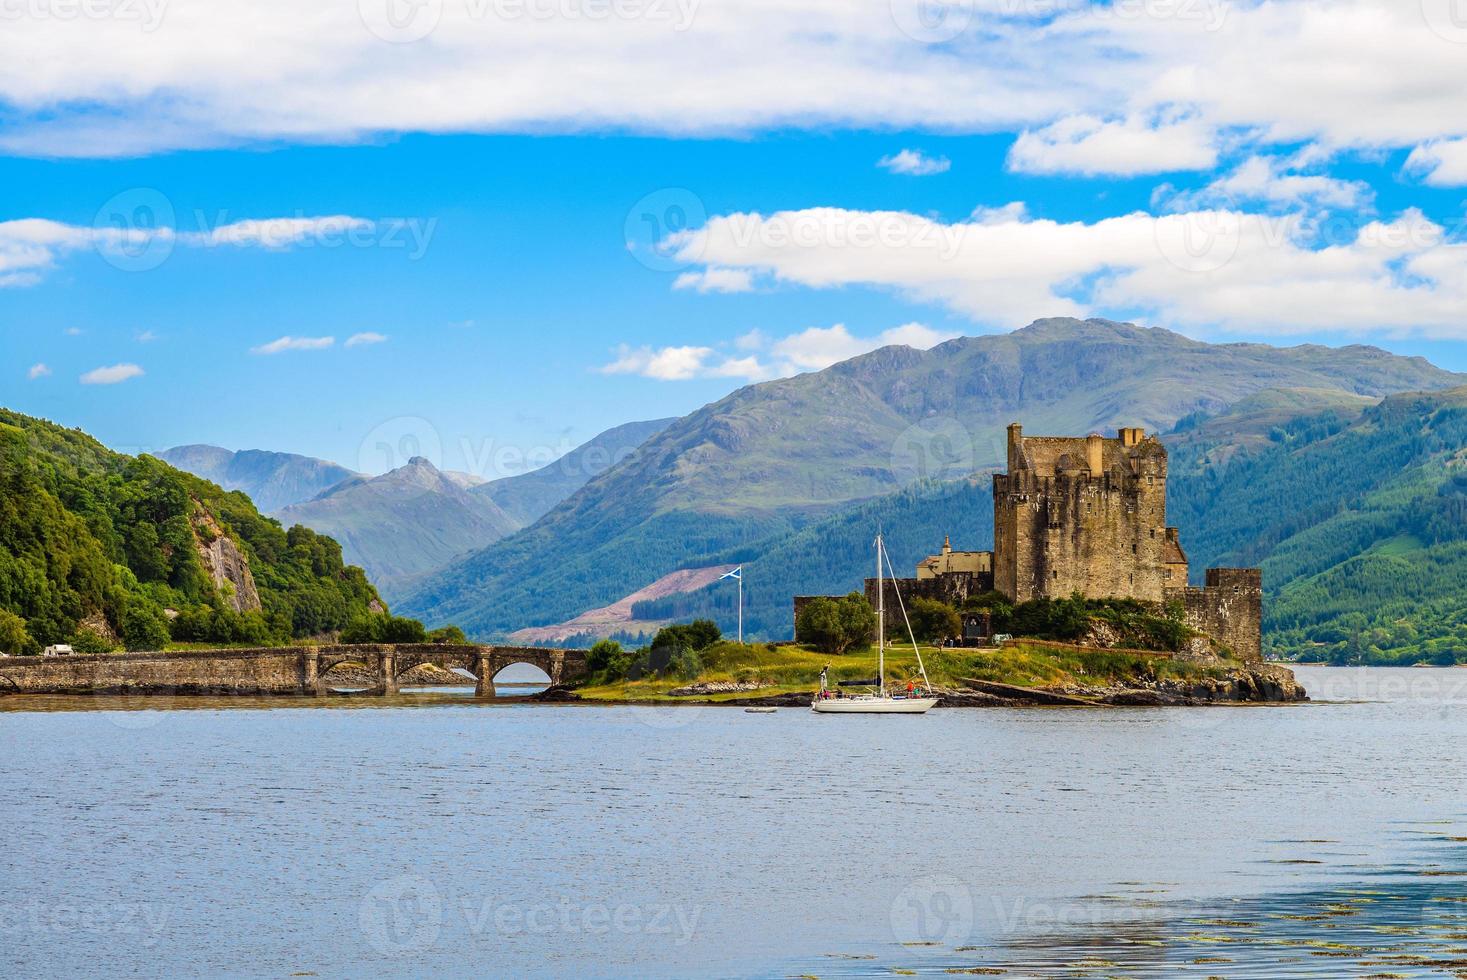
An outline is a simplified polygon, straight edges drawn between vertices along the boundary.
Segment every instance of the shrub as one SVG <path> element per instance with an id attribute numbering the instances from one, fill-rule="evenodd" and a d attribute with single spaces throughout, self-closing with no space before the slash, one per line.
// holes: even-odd
<path id="1" fill-rule="evenodd" d="M 678 652 L 669 666 L 668 673 L 681 680 L 688 681 L 695 680 L 704 673 L 704 665 L 702 659 L 698 653 L 691 650 L 683 649 Z"/>
<path id="2" fill-rule="evenodd" d="M 1008 631 L 1016 635 L 1071 642 L 1075 641 L 1082 637 L 1089 627 L 1090 613 L 1085 600 L 1077 594 L 1066 599 L 1056 600 L 1041 598 L 1028 601 L 1015 606 L 1010 619 Z"/>

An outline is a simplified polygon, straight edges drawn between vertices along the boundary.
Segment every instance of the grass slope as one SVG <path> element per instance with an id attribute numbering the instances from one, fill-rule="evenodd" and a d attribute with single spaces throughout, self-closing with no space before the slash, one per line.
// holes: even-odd
<path id="1" fill-rule="evenodd" d="M 940 688 L 961 688 L 967 678 L 1052 690 L 1121 686 L 1167 678 L 1196 679 L 1221 676 L 1227 665 L 1204 665 L 1129 652 L 1093 650 L 1026 640 L 1020 644 L 989 650 L 921 648 L 921 657 L 931 683 Z M 872 649 L 833 656 L 800 646 L 776 646 L 720 642 L 702 653 L 705 668 L 699 682 L 757 682 L 767 685 L 756 692 L 760 696 L 816 690 L 821 667 L 830 665 L 830 681 L 861 680 L 877 676 L 877 653 Z M 578 696 L 592 701 L 681 701 L 667 693 L 688 683 L 666 678 L 591 684 L 577 689 Z M 921 681 L 917 658 L 911 647 L 898 645 L 886 650 L 887 683 L 903 686 L 908 680 Z M 715 702 L 750 698 L 748 691 L 707 696 L 699 699 Z"/>

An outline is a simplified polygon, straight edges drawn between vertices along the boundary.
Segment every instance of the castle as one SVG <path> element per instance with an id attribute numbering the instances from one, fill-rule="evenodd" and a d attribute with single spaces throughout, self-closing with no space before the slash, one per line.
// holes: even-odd
<path id="1" fill-rule="evenodd" d="M 1026 436 L 1018 423 L 1008 426 L 1007 472 L 993 475 L 994 552 L 956 552 L 945 542 L 942 551 L 919 562 L 915 578 L 888 582 L 887 607 L 895 607 L 898 587 L 903 597 L 921 596 L 957 605 L 970 596 L 996 590 L 1018 603 L 1040 598 L 1065 598 L 1077 593 L 1088 598 L 1125 598 L 1160 604 L 1179 603 L 1186 623 L 1249 662 L 1261 659 L 1262 582 L 1260 569 L 1207 569 L 1203 587 L 1188 585 L 1189 568 L 1177 528 L 1166 525 L 1167 452 L 1159 439 L 1138 428 L 1121 428 L 1115 438 Z M 982 631 L 983 623 L 965 620 L 965 635 Z M 867 581 L 866 595 L 875 604 L 877 587 L 875 579 Z M 796 600 L 796 612 L 808 596 Z"/>

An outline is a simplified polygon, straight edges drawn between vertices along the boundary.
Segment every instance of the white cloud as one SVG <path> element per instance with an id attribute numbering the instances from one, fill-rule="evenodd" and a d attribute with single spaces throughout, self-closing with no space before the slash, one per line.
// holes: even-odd
<path id="1" fill-rule="evenodd" d="M 44 363 L 37 363 L 29 368 L 27 372 L 28 379 L 35 380 L 52 374 L 51 369 Z"/>
<path id="2" fill-rule="evenodd" d="M 757 351 L 767 347 L 770 342 L 768 335 L 759 328 L 755 328 L 736 338 L 734 344 L 737 349 L 743 351 Z"/>
<path id="3" fill-rule="evenodd" d="M 1339 179 L 1323 175 L 1291 172 L 1294 162 L 1271 157 L 1253 156 L 1243 161 L 1230 173 L 1212 182 L 1197 193 L 1172 195 L 1164 187 L 1160 196 L 1171 210 L 1184 210 L 1209 206 L 1236 206 L 1250 201 L 1292 209 L 1301 207 L 1313 210 L 1345 209 L 1352 210 L 1367 207 L 1373 202 L 1374 192 L 1366 182 Z"/>
<path id="4" fill-rule="evenodd" d="M 693 289 L 700 293 L 737 293 L 748 292 L 753 289 L 752 278 L 746 270 L 711 268 L 706 270 L 681 273 L 673 282 L 673 289 Z"/>
<path id="5" fill-rule="evenodd" d="M 145 330 L 136 335 L 137 342 L 142 343 L 150 343 L 159 339 L 157 334 L 150 330 Z"/>
<path id="6" fill-rule="evenodd" d="M 363 345 L 369 345 L 382 343 L 388 340 L 387 336 L 380 333 L 368 331 L 354 334 L 346 340 L 345 345 L 347 348 Z"/>
<path id="7" fill-rule="evenodd" d="M 600 369 L 606 374 L 634 374 L 658 380 L 689 380 L 697 378 L 736 378 L 754 382 L 823 369 L 837 363 L 890 345 L 904 345 L 926 350 L 959 334 L 938 331 L 919 323 L 908 323 L 868 337 L 854 336 L 843 323 L 826 328 L 813 327 L 776 340 L 756 329 L 737 338 L 733 346 L 749 354 L 743 357 L 729 357 L 710 347 L 633 348 L 626 345 L 618 347 L 616 360 Z"/>
<path id="8" fill-rule="evenodd" d="M 1419 175 L 1426 184 L 1438 187 L 1456 187 L 1467 186 L 1467 138 L 1450 140 L 1433 141 L 1416 147 L 1409 156 L 1405 166 L 1406 172 Z"/>
<path id="9" fill-rule="evenodd" d="M 366 232 L 374 229 L 374 223 L 366 219 L 342 215 L 329 216 L 258 219 L 243 220 L 219 226 L 208 231 L 180 236 L 187 243 L 208 246 L 232 245 L 244 247 L 251 246 L 279 249 L 314 239 L 338 239 L 350 232 Z"/>
<path id="10" fill-rule="evenodd" d="M 112 262 L 122 256 L 122 268 L 129 268 L 129 258 L 149 249 L 153 250 L 147 269 L 162 263 L 174 246 L 209 247 L 227 244 L 243 247 L 285 248 L 314 239 L 332 241 L 376 227 L 372 221 L 344 216 L 250 220 L 224 225 L 207 232 L 180 233 L 171 227 L 121 228 L 113 226 L 85 227 L 33 217 L 0 222 L 0 288 L 36 285 L 65 255 L 90 249 Z M 427 229 L 403 223 L 415 241 L 402 243 L 410 247 L 425 248 Z M 66 330 L 73 337 L 82 333 L 77 327 Z M 0 50 L 4 49 L 4 38 L 0 35 Z"/>
<path id="11" fill-rule="evenodd" d="M 1042 129 L 1022 132 L 1011 148 L 1008 159 L 1009 169 L 1022 173 L 1130 176 L 1178 171 L 1211 170 L 1218 162 L 1214 134 L 1197 119 L 1152 123 L 1136 117 L 1107 121 L 1091 115 L 1072 115 Z"/>
<path id="12" fill-rule="evenodd" d="M 1467 339 L 1467 246 L 1415 211 L 1343 231 L 1336 223 L 1319 224 L 1300 216 L 1273 216 L 1230 209 L 1199 210 L 1159 217 L 1140 211 L 1089 223 L 1026 219 L 940 223 L 919 215 L 818 208 L 763 216 L 742 214 L 712 218 L 703 228 L 677 238 L 683 258 L 754 271 L 778 281 L 815 288 L 861 286 L 894 289 L 917 300 L 942 304 L 983 324 L 1012 329 L 1044 316 L 1097 314 L 1135 317 L 1139 311 L 1169 325 L 1265 333 L 1385 331 Z M 876 227 L 881 233 L 853 241 L 851 227 Z"/>
<path id="13" fill-rule="evenodd" d="M 81 384 L 92 385 L 108 385 L 117 384 L 133 378 L 141 376 L 145 373 L 142 368 L 135 364 L 126 363 L 101 367 L 85 373 L 80 378 Z"/>
<path id="14" fill-rule="evenodd" d="M 960 334 L 939 332 L 919 323 L 909 323 L 885 331 L 873 337 L 858 337 L 851 334 L 844 324 L 837 324 L 828 328 L 813 327 L 773 343 L 770 350 L 780 365 L 780 374 L 822 370 L 834 364 L 887 346 L 902 345 L 927 350 Z"/>
<path id="15" fill-rule="evenodd" d="M 317 337 L 297 337 L 286 335 L 268 343 L 251 348 L 251 353 L 259 355 L 271 355 L 288 351 L 295 351 L 318 350 L 329 348 L 335 343 L 335 338 L 331 336 Z"/>
<path id="16" fill-rule="evenodd" d="M 604 374 L 635 374 L 659 380 L 687 380 L 704 375 L 708 371 L 707 362 L 715 353 L 711 348 L 695 346 L 674 346 L 655 349 L 646 346 L 634 348 L 622 344 L 617 350 L 617 358 L 600 369 Z"/>
<path id="17" fill-rule="evenodd" d="M 0 34 L 0 101 L 8 110 L 0 150 L 27 155 L 129 155 L 174 148 L 274 141 L 351 141 L 372 133 L 627 130 L 685 135 L 829 126 L 980 132 L 1030 131 L 1015 163 L 1049 172 L 1140 173 L 1195 165 L 1210 144 L 1200 133 L 1243 132 L 1266 143 L 1326 142 L 1331 145 L 1405 147 L 1467 135 L 1467 32 L 1450 16 L 1451 0 L 1157 0 L 1128 4 L 978 0 L 951 3 L 941 24 L 926 18 L 934 5 L 917 0 L 851 4 L 827 0 L 685 0 L 636 6 L 645 13 L 586 22 L 585 5 L 562 4 L 549 16 L 504 15 L 510 4 L 418 4 L 414 13 L 438 14 L 431 34 L 411 44 L 386 43 L 363 24 L 372 4 L 256 0 L 248 4 L 175 4 L 150 34 L 124 18 L 14 18 Z M 1142 124 L 1173 107 L 1196 125 Z M 1096 121 L 1076 135 L 1075 118 Z"/>
<path id="18" fill-rule="evenodd" d="M 930 157 L 917 150 L 903 149 L 896 154 L 884 157 L 877 161 L 877 166 L 896 174 L 912 176 L 927 176 L 947 172 L 952 165 L 946 157 Z"/>
<path id="19" fill-rule="evenodd" d="M 1002 224 L 1026 220 L 1029 210 L 1024 202 L 1012 202 L 999 207 L 978 206 L 974 209 L 970 216 L 973 221 L 982 224 Z"/>
<path id="20" fill-rule="evenodd" d="M 70 327 L 63 332 L 68 336 L 75 337 L 83 335 L 84 331 L 80 328 L 74 327 Z"/>

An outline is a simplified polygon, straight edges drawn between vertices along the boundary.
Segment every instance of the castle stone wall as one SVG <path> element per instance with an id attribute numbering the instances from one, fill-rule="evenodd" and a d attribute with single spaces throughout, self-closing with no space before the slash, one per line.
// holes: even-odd
<path id="1" fill-rule="evenodd" d="M 1190 587 L 1168 593 L 1168 599 L 1180 599 L 1184 606 L 1184 620 L 1190 627 L 1206 634 L 1218 643 L 1230 649 L 1237 658 L 1249 662 L 1261 661 L 1262 584 L 1261 569 L 1214 568 L 1207 570 L 1205 587 Z"/>

